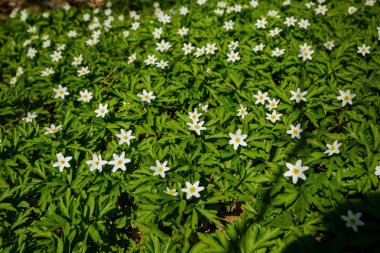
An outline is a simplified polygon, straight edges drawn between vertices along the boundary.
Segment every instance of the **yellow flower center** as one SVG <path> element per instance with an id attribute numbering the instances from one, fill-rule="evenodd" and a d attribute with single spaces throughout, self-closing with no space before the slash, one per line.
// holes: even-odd
<path id="1" fill-rule="evenodd" d="M 344 95 L 343 98 L 346 102 L 347 101 L 351 98 L 347 95 Z"/>
<path id="2" fill-rule="evenodd" d="M 129 139 L 127 135 L 124 135 L 123 138 L 124 140 L 128 140 Z"/>
<path id="3" fill-rule="evenodd" d="M 335 151 L 336 150 L 336 146 L 334 144 L 331 148 L 331 151 Z"/>
<path id="4" fill-rule="evenodd" d="M 348 222 L 353 225 L 354 225 L 358 222 L 357 221 L 354 217 L 352 217 L 348 219 Z"/>
<path id="5" fill-rule="evenodd" d="M 294 129 L 293 130 L 292 132 L 294 135 L 298 134 L 298 130 Z"/>
<path id="6" fill-rule="evenodd" d="M 97 167 L 99 165 L 99 161 L 95 161 L 94 163 Z"/>
<path id="7" fill-rule="evenodd" d="M 100 110 L 101 113 L 105 113 L 105 110 L 103 109 Z"/>
<path id="8" fill-rule="evenodd" d="M 118 160 L 117 163 L 118 165 L 122 165 L 123 163 L 123 161 L 122 160 Z"/>
<path id="9" fill-rule="evenodd" d="M 58 129 L 55 128 L 51 129 L 52 134 L 53 133 L 56 133 L 58 131 L 56 130 Z"/>
<path id="10" fill-rule="evenodd" d="M 144 99 L 148 100 L 150 97 L 149 95 L 144 95 Z"/>
<path id="11" fill-rule="evenodd" d="M 193 186 L 192 185 L 189 189 L 190 194 L 191 193 L 195 193 L 196 192 L 196 188 Z"/>
<path id="12" fill-rule="evenodd" d="M 64 162 L 66 161 L 62 160 L 60 162 L 62 165 L 66 163 Z"/>
<path id="13" fill-rule="evenodd" d="M 300 173 L 300 169 L 297 167 L 293 169 L 293 173 L 294 175 L 298 175 Z"/>
<path id="14" fill-rule="evenodd" d="M 276 115 L 271 115 L 271 119 L 274 119 L 272 120 L 276 119 Z"/>
<path id="15" fill-rule="evenodd" d="M 235 140 L 236 143 L 240 143 L 241 141 L 242 140 L 238 137 L 236 137 Z"/>
<path id="16" fill-rule="evenodd" d="M 197 123 L 195 126 L 194 124 L 194 129 L 197 130 L 201 129 L 200 128 L 200 127 Z"/>
<path id="17" fill-rule="evenodd" d="M 259 100 L 263 100 L 264 97 L 260 95 L 259 98 Z"/>
<path id="18" fill-rule="evenodd" d="M 163 173 L 163 168 L 162 167 L 158 167 L 157 170 L 157 171 L 161 173 L 162 171 Z"/>

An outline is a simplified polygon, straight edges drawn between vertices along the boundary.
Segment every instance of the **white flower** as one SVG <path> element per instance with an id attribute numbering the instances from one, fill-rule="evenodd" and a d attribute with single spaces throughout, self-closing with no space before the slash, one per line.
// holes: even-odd
<path id="1" fill-rule="evenodd" d="M 231 50 L 235 50 L 238 46 L 239 45 L 238 41 L 231 41 L 228 46 L 229 49 Z"/>
<path id="2" fill-rule="evenodd" d="M 120 156 L 113 154 L 113 156 L 114 160 L 108 162 L 108 164 L 113 165 L 114 165 L 112 172 L 116 172 L 119 169 L 126 171 L 126 167 L 125 164 L 131 162 L 131 160 L 127 158 L 125 158 L 125 152 L 123 151 Z"/>
<path id="3" fill-rule="evenodd" d="M 130 33 L 130 31 L 126 30 L 124 32 L 123 30 L 123 35 L 125 38 L 129 37 Z"/>
<path id="4" fill-rule="evenodd" d="M 308 46 L 306 43 L 302 46 L 300 46 L 300 55 L 299 53 L 298 57 L 302 57 L 304 62 L 305 61 L 308 59 L 308 60 L 312 60 L 312 57 L 311 56 L 314 52 L 315 51 L 310 49 L 311 46 Z"/>
<path id="5" fill-rule="evenodd" d="M 207 43 L 205 50 L 206 50 L 206 54 L 210 54 L 214 55 L 216 49 L 217 50 L 219 49 L 217 48 L 215 43 L 213 44 L 211 44 Z"/>
<path id="6" fill-rule="evenodd" d="M 215 9 L 214 12 L 216 15 L 222 15 L 224 12 L 224 10 L 222 9 Z"/>
<path id="7" fill-rule="evenodd" d="M 256 45 L 255 46 L 253 49 L 254 53 L 255 52 L 263 51 L 265 46 L 265 45 L 261 43 L 262 44 Z"/>
<path id="8" fill-rule="evenodd" d="M 81 64 L 83 59 L 83 56 L 81 55 L 77 56 L 79 57 L 74 57 L 74 59 L 72 63 L 71 64 L 75 66 L 77 66 Z"/>
<path id="9" fill-rule="evenodd" d="M 91 73 L 90 72 L 88 69 L 88 66 L 85 67 L 83 67 L 79 70 L 77 70 L 78 73 L 78 77 Z"/>
<path id="10" fill-rule="evenodd" d="M 169 43 L 170 42 L 165 42 L 163 39 L 160 43 L 156 43 L 157 48 L 155 49 L 158 51 L 163 52 L 168 50 L 171 46 Z"/>
<path id="11" fill-rule="evenodd" d="M 255 26 L 259 29 L 261 28 L 265 29 L 266 27 L 267 22 L 265 18 L 261 18 L 263 19 L 257 19 Z"/>
<path id="12" fill-rule="evenodd" d="M 42 46 L 43 48 L 47 48 L 50 47 L 51 43 L 51 41 L 49 40 L 45 40 L 47 41 L 44 41 Z"/>
<path id="13" fill-rule="evenodd" d="M 22 119 L 25 120 L 27 122 L 32 122 L 35 117 L 36 119 L 37 115 L 34 111 L 33 113 L 27 113 L 27 116 Z"/>
<path id="14" fill-rule="evenodd" d="M 148 55 L 148 58 L 144 61 L 146 64 L 147 65 L 155 65 L 157 59 L 155 55 Z"/>
<path id="15" fill-rule="evenodd" d="M 278 15 L 278 11 L 274 10 L 269 10 L 267 14 L 267 15 L 271 17 L 279 18 L 282 16 Z"/>
<path id="16" fill-rule="evenodd" d="M 48 76 L 55 73 L 53 69 L 54 68 L 46 68 L 46 69 L 41 71 L 41 76 Z"/>
<path id="17" fill-rule="evenodd" d="M 56 156 L 58 161 L 52 165 L 54 166 L 52 167 L 59 167 L 59 171 L 62 172 L 64 168 L 70 168 L 70 164 L 68 162 L 73 158 L 71 157 L 67 157 L 65 158 L 62 153 L 60 153 L 56 154 Z"/>
<path id="18" fill-rule="evenodd" d="M 332 49 L 334 46 L 334 41 L 333 40 L 331 41 L 326 41 L 328 42 L 324 43 L 324 47 L 329 50 L 333 50 Z"/>
<path id="19" fill-rule="evenodd" d="M 31 47 L 28 49 L 27 56 L 28 57 L 32 59 L 34 58 L 37 52 L 37 50 L 35 48 Z"/>
<path id="20" fill-rule="evenodd" d="M 100 117 L 104 118 L 106 113 L 110 112 L 109 111 L 108 108 L 107 110 L 108 104 L 106 104 L 103 106 L 100 102 L 99 104 L 99 108 L 94 111 L 96 113 L 97 113 L 96 117 Z"/>
<path id="21" fill-rule="evenodd" d="M 300 133 L 304 132 L 302 131 L 304 130 L 300 128 L 301 126 L 300 122 L 299 124 L 295 125 L 297 126 L 292 125 L 290 126 L 290 130 L 286 131 L 288 132 L 286 133 L 291 135 L 291 138 L 296 138 L 300 139 L 301 138 Z"/>
<path id="22" fill-rule="evenodd" d="M 275 57 L 278 57 L 284 54 L 285 49 L 279 49 L 277 46 L 276 49 L 272 51 L 271 50 L 271 55 Z"/>
<path id="23" fill-rule="evenodd" d="M 49 56 L 51 57 L 53 62 L 57 62 L 62 58 L 61 53 L 60 51 L 54 51 L 54 53 Z"/>
<path id="24" fill-rule="evenodd" d="M 143 93 L 141 94 L 137 94 L 138 98 L 139 96 L 143 102 L 145 102 L 150 103 L 151 101 L 152 100 L 156 98 L 157 97 L 153 96 L 153 92 L 152 91 L 148 92 L 144 89 L 143 88 Z"/>
<path id="25" fill-rule="evenodd" d="M 325 15 L 325 14 L 328 10 L 326 6 L 324 5 L 319 5 L 315 10 L 317 15 L 318 14 Z"/>
<path id="26" fill-rule="evenodd" d="M 279 34 L 282 30 L 281 31 L 278 27 L 274 27 L 276 28 L 269 31 L 269 35 L 270 37 L 274 37 Z"/>
<path id="27" fill-rule="evenodd" d="M 364 43 L 361 47 L 358 47 L 358 49 L 357 53 L 362 54 L 362 56 L 365 56 L 365 54 L 370 54 L 370 46 L 366 46 Z"/>
<path id="28" fill-rule="evenodd" d="M 296 184 L 298 180 L 298 178 L 302 178 L 300 179 L 306 180 L 306 177 L 303 172 L 309 169 L 309 167 L 307 166 L 302 166 L 302 161 L 298 159 L 295 165 L 289 164 L 291 163 L 286 163 L 286 167 L 290 170 L 284 173 L 285 178 L 286 177 L 288 177 L 292 176 L 292 180 L 294 184 Z"/>
<path id="29" fill-rule="evenodd" d="M 60 125 L 56 127 L 55 127 L 54 123 L 53 125 L 52 123 L 50 127 L 45 127 L 44 129 L 46 130 L 45 134 L 54 134 L 58 131 L 62 129 L 62 126 Z"/>
<path id="30" fill-rule="evenodd" d="M 16 73 L 16 77 L 17 77 L 23 74 L 24 73 L 23 69 L 24 68 L 20 66 L 19 68 L 18 66 Z"/>
<path id="31" fill-rule="evenodd" d="M 254 8 L 256 8 L 258 5 L 259 4 L 258 1 L 254 0 L 253 0 L 248 3 Z"/>
<path id="32" fill-rule="evenodd" d="M 376 0 L 366 0 L 365 5 L 368 6 L 373 6 L 376 2 Z"/>
<path id="33" fill-rule="evenodd" d="M 9 84 L 12 85 L 16 84 L 17 80 L 17 77 L 12 77 L 10 80 Z"/>
<path id="34" fill-rule="evenodd" d="M 65 49 L 66 45 L 64 44 L 58 44 L 57 47 L 57 51 L 61 51 Z"/>
<path id="35" fill-rule="evenodd" d="M 99 170 L 101 172 L 104 165 L 108 163 L 107 161 L 103 160 L 102 159 L 101 155 L 98 156 L 95 154 L 92 155 L 92 160 L 90 160 L 86 161 L 86 164 L 91 165 L 90 170 L 90 171 Z"/>
<path id="36" fill-rule="evenodd" d="M 158 16 L 158 19 L 161 23 L 166 24 L 171 22 L 171 16 L 170 16 L 166 14 L 162 14 Z"/>
<path id="37" fill-rule="evenodd" d="M 248 115 L 247 108 L 245 107 L 241 104 L 240 103 L 240 108 L 236 111 L 238 112 L 237 116 L 241 116 L 242 118 L 243 120 L 246 114 L 247 115 Z"/>
<path id="38" fill-rule="evenodd" d="M 175 190 L 177 189 L 171 189 L 167 187 L 166 186 L 166 190 L 164 192 L 169 195 L 173 196 L 177 196 L 178 194 L 179 193 Z"/>
<path id="39" fill-rule="evenodd" d="M 128 64 L 131 64 L 132 63 L 137 59 L 136 54 L 137 53 L 134 53 L 128 57 Z"/>
<path id="40" fill-rule="evenodd" d="M 301 92 L 300 88 L 296 88 L 298 89 L 295 91 L 291 91 L 289 92 L 293 95 L 290 99 L 291 101 L 295 99 L 298 104 L 301 100 L 306 101 L 307 101 L 305 97 L 304 97 L 307 93 L 307 91 L 305 91 Z"/>
<path id="41" fill-rule="evenodd" d="M 180 15 L 186 15 L 190 12 L 189 11 L 188 7 L 184 7 L 182 6 L 179 11 L 180 11 Z"/>
<path id="42" fill-rule="evenodd" d="M 89 102 L 92 98 L 92 92 L 90 92 L 86 89 L 84 92 L 80 91 L 80 96 L 81 96 L 78 100 L 78 101 Z"/>
<path id="43" fill-rule="evenodd" d="M 284 0 L 283 2 L 283 6 L 287 6 L 291 4 L 291 0 Z"/>
<path id="44" fill-rule="evenodd" d="M 171 169 L 168 167 L 166 167 L 167 163 L 167 161 L 166 161 L 161 164 L 157 159 L 156 161 L 156 166 L 151 166 L 150 169 L 154 171 L 153 175 L 155 176 L 159 175 L 163 178 L 165 178 L 165 172 Z"/>
<path id="45" fill-rule="evenodd" d="M 200 121 L 202 122 L 185 123 L 189 126 L 191 127 L 188 129 L 193 130 L 199 135 L 201 134 L 201 130 L 206 130 L 206 127 L 203 127 L 204 121 Z"/>
<path id="46" fill-rule="evenodd" d="M 313 2 L 307 2 L 305 5 L 307 9 L 309 9 L 316 4 Z"/>
<path id="47" fill-rule="evenodd" d="M 205 48 L 203 47 L 199 48 L 197 48 L 195 54 L 196 57 L 200 57 L 200 56 L 204 55 L 205 51 Z"/>
<path id="48" fill-rule="evenodd" d="M 202 106 L 201 102 L 198 107 L 198 108 L 201 107 L 201 109 L 203 112 L 207 112 L 209 105 L 207 102 L 206 104 Z"/>
<path id="49" fill-rule="evenodd" d="M 271 99 L 273 100 L 268 100 L 268 105 L 265 106 L 270 110 L 272 110 L 277 108 L 280 101 L 281 100 Z"/>
<path id="50" fill-rule="evenodd" d="M 338 100 L 342 100 L 342 105 L 343 107 L 346 106 L 347 103 L 351 105 L 352 103 L 352 99 L 357 95 L 355 94 L 351 94 L 350 90 L 348 89 L 345 93 L 343 90 L 339 90 L 340 96 L 337 97 Z"/>
<path id="51" fill-rule="evenodd" d="M 342 144 L 337 142 L 339 141 L 335 140 L 333 144 L 326 144 L 326 145 L 328 149 L 328 150 L 325 151 L 324 154 L 328 154 L 330 156 L 334 154 L 336 154 L 340 153 L 339 148 L 341 145 Z"/>
<path id="52" fill-rule="evenodd" d="M 226 21 L 223 27 L 224 27 L 224 29 L 228 31 L 228 30 L 232 30 L 233 28 L 234 23 L 231 19 L 230 21 Z"/>
<path id="53" fill-rule="evenodd" d="M 275 109 L 272 113 L 273 114 L 266 113 L 266 117 L 267 115 L 266 119 L 270 120 L 273 124 L 274 123 L 280 119 L 280 116 L 283 114 L 277 114 Z"/>
<path id="54" fill-rule="evenodd" d="M 239 61 L 240 59 L 239 52 L 236 52 L 235 54 L 235 52 L 231 50 L 229 54 L 227 54 L 228 58 L 227 57 L 227 62 L 232 62 Z"/>
<path id="55" fill-rule="evenodd" d="M 229 137 L 230 135 L 231 139 L 228 143 L 234 146 L 234 150 L 237 150 L 240 144 L 242 146 L 247 146 L 247 143 L 243 140 L 247 138 L 247 135 L 241 135 L 241 131 L 239 128 L 236 133 L 237 134 L 229 133 Z"/>
<path id="56" fill-rule="evenodd" d="M 66 95 L 67 95 L 71 94 L 68 92 L 66 87 L 62 87 L 62 86 L 60 83 L 57 89 L 53 89 L 54 92 L 56 93 L 55 98 L 60 98 L 64 99 Z"/>
<path id="57" fill-rule="evenodd" d="M 77 32 L 73 30 L 71 30 L 67 33 L 68 37 L 73 38 L 75 38 L 77 36 Z"/>
<path id="58" fill-rule="evenodd" d="M 116 134 L 116 138 L 117 137 L 120 139 L 119 144 L 122 145 L 123 143 L 127 143 L 127 145 L 130 145 L 130 142 L 131 140 L 137 138 L 134 136 L 132 136 L 132 130 L 130 130 L 126 133 L 124 129 L 120 129 L 121 134 Z"/>
<path id="59" fill-rule="evenodd" d="M 188 33 L 189 29 L 185 27 L 182 27 L 182 28 L 178 30 L 178 34 L 182 36 L 186 36 Z"/>
<path id="60" fill-rule="evenodd" d="M 380 178 L 380 165 L 376 166 L 374 173 L 374 174 Z"/>
<path id="61" fill-rule="evenodd" d="M 37 28 L 34 26 L 30 26 L 27 30 L 28 33 L 36 33 L 37 32 Z"/>
<path id="62" fill-rule="evenodd" d="M 204 190 L 204 187 L 200 186 L 199 185 L 199 181 L 198 181 L 193 184 L 189 183 L 191 182 L 186 182 L 186 188 L 182 188 L 181 191 L 187 193 L 186 199 L 190 199 L 192 196 L 196 196 L 194 197 L 199 198 L 200 196 L 199 192 Z"/>
<path id="63" fill-rule="evenodd" d="M 264 102 L 271 99 L 267 96 L 268 94 L 268 92 L 265 92 L 263 93 L 259 90 L 257 95 L 253 95 L 254 98 L 256 98 L 255 104 L 259 104 L 260 103 L 264 105 L 266 103 Z"/>
<path id="64" fill-rule="evenodd" d="M 208 1 L 206 0 L 197 0 L 197 4 L 199 5 L 203 5 Z"/>
<path id="65" fill-rule="evenodd" d="M 133 22 L 131 25 L 131 29 L 135 31 L 138 30 L 139 26 L 140 28 L 140 23 L 136 21 L 137 22 Z"/>
<path id="66" fill-rule="evenodd" d="M 298 23 L 298 24 L 300 28 L 307 29 L 310 24 L 308 20 L 306 19 L 301 19 Z"/>
<path id="67" fill-rule="evenodd" d="M 341 218 L 345 221 L 347 222 L 346 225 L 347 228 L 351 228 L 350 227 L 356 232 L 358 231 L 358 226 L 362 226 L 366 224 L 364 222 L 360 220 L 362 214 L 363 213 L 359 212 L 355 214 L 350 210 L 348 210 L 347 215 L 348 216 L 342 215 L 341 214 Z"/>
<path id="68" fill-rule="evenodd" d="M 193 122 L 197 122 L 199 121 L 199 117 L 203 114 L 202 113 L 198 113 L 198 109 L 196 108 L 195 107 L 194 112 L 189 112 L 189 117 Z"/>
<path id="69" fill-rule="evenodd" d="M 185 55 L 190 54 L 191 52 L 194 48 L 192 45 L 192 43 L 187 43 L 189 44 L 184 43 L 182 49 L 183 50 Z"/>
<path id="70" fill-rule="evenodd" d="M 296 26 L 295 25 L 297 21 L 297 18 L 296 20 L 293 16 L 291 17 L 286 17 L 286 21 L 283 23 L 286 24 L 288 27 L 292 26 Z"/>
<path id="71" fill-rule="evenodd" d="M 357 8 L 353 6 L 349 6 L 351 7 L 348 7 L 348 14 L 350 15 L 354 14 L 357 10 Z"/>
<path id="72" fill-rule="evenodd" d="M 168 62 L 163 60 L 162 60 L 161 61 L 156 63 L 156 67 L 163 69 L 166 69 L 164 68 L 168 67 Z"/>
<path id="73" fill-rule="evenodd" d="M 90 20 L 90 14 L 86 13 L 87 14 L 83 14 L 83 20 L 86 22 Z"/>

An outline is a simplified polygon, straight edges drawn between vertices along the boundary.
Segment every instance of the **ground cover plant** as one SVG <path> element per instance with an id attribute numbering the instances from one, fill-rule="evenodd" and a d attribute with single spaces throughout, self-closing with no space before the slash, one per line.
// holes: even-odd
<path id="1" fill-rule="evenodd" d="M 67 5 L 60 9 L 37 13 L 14 9 L 0 25 L 1 64 L 0 87 L 0 251 L 5 252 L 322 252 L 379 252 L 380 215 L 379 188 L 380 166 L 379 101 L 380 79 L 380 7 L 376 0 L 356 1 L 226 1 L 198 0 L 142 4 L 137 11 L 110 1 L 103 8 L 77 8 Z"/>

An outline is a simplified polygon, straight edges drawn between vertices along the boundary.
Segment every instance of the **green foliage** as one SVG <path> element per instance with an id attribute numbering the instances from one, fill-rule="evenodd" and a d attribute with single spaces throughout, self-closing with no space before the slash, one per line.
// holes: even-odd
<path id="1" fill-rule="evenodd" d="M 379 122 L 380 58 L 377 28 L 380 24 L 379 5 L 371 7 L 362 3 L 329 1 L 324 4 L 328 10 L 325 15 L 317 15 L 317 4 L 306 10 L 304 1 L 293 1 L 288 7 L 280 1 L 263 1 L 255 8 L 246 1 L 228 1 L 222 15 L 216 15 L 218 1 L 210 0 L 203 6 L 193 1 L 178 1 L 163 12 L 170 15 L 170 23 L 164 24 L 157 19 L 154 8 L 147 6 L 140 12 L 141 18 L 136 20 L 114 7 L 112 23 L 103 8 L 96 15 L 93 10 L 76 8 L 51 10 L 48 17 L 38 13 L 29 13 L 25 22 L 20 11 L 0 23 L 0 245 L 0 252 L 295 252 L 354 252 L 378 249 L 380 226 L 379 176 L 375 174 L 380 163 L 380 132 Z M 110 164 L 104 165 L 102 171 L 90 169 L 89 162 L 95 154 L 110 162 L 123 152 L 131 162 L 125 164 L 127 170 L 113 172 Z M 268 92 L 269 98 L 279 100 L 277 112 L 283 114 L 275 124 L 267 119 L 268 107 L 255 103 L 257 91 Z M 288 163 L 294 165 L 299 160 L 310 169 L 304 171 L 306 180 L 298 179 L 297 183 L 284 176 Z M 361 220 L 365 223 L 356 234 L 341 218 L 349 210 L 363 213 Z M 193 53 L 184 55 L 183 43 L 191 43 L 196 49 L 214 43 L 218 49 L 214 53 L 196 57 Z M 205 128 L 200 135 L 189 129 L 189 113 L 197 109 Z M 308 19 L 311 25 L 306 29 L 285 26 L 285 18 Z M 166 162 L 169 169 L 164 176 L 154 176 L 151 167 L 157 166 L 155 161 Z M 197 183 L 205 189 L 187 200 L 186 183 Z M 240 129 L 247 145 L 234 148 L 229 139 Z M 150 54 L 169 63 L 164 69 L 144 63 Z M 336 97 L 348 89 L 355 95 L 351 103 L 344 106 Z M 312 59 L 304 61 L 298 54 L 305 42 L 313 49 Z M 235 62 L 227 61 L 232 40 L 240 43 L 235 50 L 241 59 Z M 59 153 L 72 158 L 61 172 L 55 164 Z M 291 137 L 286 131 L 299 123 L 302 130 L 300 139 Z M 290 99 L 296 88 L 308 92 L 300 103 Z M 120 130 L 132 131 L 130 143 L 120 144 Z M 326 144 L 341 143 L 340 152 L 328 156 Z M 157 44 L 163 39 L 172 46 L 165 52 L 156 51 Z M 61 84 L 70 94 L 58 99 L 54 90 Z M 96 117 L 99 103 L 109 106 L 105 117 Z M 85 89 L 93 93 L 89 103 L 78 100 Z M 141 100 L 143 89 L 156 97 L 147 103 Z M 266 29 L 258 29 L 254 23 L 264 17 L 268 21 Z M 364 44 L 370 47 L 370 53 L 363 56 L 356 51 Z M 44 134 L 51 124 L 63 127 L 55 133 Z M 154 39 L 153 31 L 161 26 L 164 30 L 160 39 Z M 276 47 L 285 50 L 285 54 L 277 58 L 271 54 Z M 63 57 L 57 62 L 52 62 L 53 51 L 61 51 Z M 94 37 L 94 31 L 100 31 L 97 44 L 89 45 L 88 41 Z M 333 39 L 336 46 L 329 51 L 323 44 Z M 234 23 L 233 29 L 228 31 L 222 26 L 231 19 Z M 188 36 L 180 36 L 177 31 L 183 27 L 189 28 Z M 188 6 L 190 13 L 186 15 L 178 14 L 181 6 Z M 80 54 L 84 57 L 79 67 L 71 64 Z M 276 27 L 283 31 L 272 38 L 268 32 Z M 352 16 L 346 12 L 350 5 L 359 8 Z M 27 57 L 30 47 L 37 49 L 35 58 Z M 77 71 L 86 66 L 90 72 L 81 77 Z M 239 108 L 244 108 L 248 114 L 243 117 L 237 115 Z M 47 77 L 41 74 L 51 67 L 55 72 Z M 280 17 L 270 17 L 269 10 L 277 10 Z M 262 51 L 252 51 L 260 43 L 266 44 Z M 71 38 L 67 34 L 70 30 L 77 31 L 77 37 Z M 167 189 L 176 189 L 178 196 L 167 194 Z M 27 121 L 28 113 L 36 113 L 37 117 Z M 90 14 L 90 22 L 83 21 L 83 14 Z M 240 13 L 233 10 L 239 3 L 242 8 Z M 135 30 L 131 26 L 138 21 L 141 26 Z M 93 27 L 97 17 L 100 27 Z M 27 31 L 35 25 L 36 33 Z M 21 66 L 24 73 L 16 74 Z M 129 62 L 134 53 L 137 59 Z M 65 49 L 56 49 L 64 43 Z M 50 46 L 43 46 L 49 40 Z"/>

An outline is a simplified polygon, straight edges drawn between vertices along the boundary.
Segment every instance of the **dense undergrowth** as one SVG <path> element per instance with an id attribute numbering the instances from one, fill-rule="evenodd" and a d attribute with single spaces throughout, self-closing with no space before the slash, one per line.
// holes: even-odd
<path id="1" fill-rule="evenodd" d="M 236 1 L 180 1 L 169 8 L 160 8 L 158 3 L 137 11 L 123 12 L 109 4 L 103 9 L 67 8 L 39 13 L 29 13 L 25 10 L 14 10 L 8 19 L 0 23 L 1 66 L 0 85 L 0 252 L 315 252 L 357 252 L 379 249 L 380 217 L 379 187 L 380 167 L 379 101 L 380 79 L 380 7 L 376 1 Z"/>

